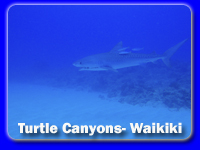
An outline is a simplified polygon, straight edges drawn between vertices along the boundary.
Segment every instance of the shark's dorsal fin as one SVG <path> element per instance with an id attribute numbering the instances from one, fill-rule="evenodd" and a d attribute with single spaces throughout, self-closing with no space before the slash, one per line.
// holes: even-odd
<path id="1" fill-rule="evenodd" d="M 123 45 L 121 40 L 110 52 L 113 53 L 118 53 L 118 50 L 121 49 L 122 49 Z"/>

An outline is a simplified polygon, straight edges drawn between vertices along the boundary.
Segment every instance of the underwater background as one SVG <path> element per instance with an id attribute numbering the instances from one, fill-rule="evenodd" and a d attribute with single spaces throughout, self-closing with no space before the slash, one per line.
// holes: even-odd
<path id="1" fill-rule="evenodd" d="M 8 12 L 8 132 L 11 137 L 17 139 L 132 139 L 184 139 L 190 136 L 191 130 L 191 45 L 190 41 L 191 31 L 191 13 L 188 7 L 183 5 L 72 5 L 59 5 L 55 6 L 51 5 L 17 5 L 11 7 Z M 187 38 L 188 39 L 177 51 L 170 59 L 171 67 L 167 67 L 160 59 L 155 63 L 148 63 L 143 66 L 137 66 L 120 69 L 116 72 L 106 71 L 81 71 L 72 65 L 77 60 L 87 56 L 110 51 L 119 41 L 123 41 L 125 47 L 129 46 L 133 48 L 138 47 L 143 47 L 145 48 L 137 53 L 150 53 L 154 51 L 158 54 L 163 54 L 166 50 Z M 126 134 L 97 134 L 91 137 L 87 134 L 81 135 L 62 133 L 62 125 L 66 122 L 78 125 L 120 125 L 127 128 Z M 157 134 L 152 135 L 144 134 L 131 134 L 129 122 L 149 124 L 156 122 L 163 124 L 168 121 L 177 124 L 182 121 L 183 126 L 183 134 L 167 134 L 163 135 Z M 50 123 L 50 125 L 57 125 L 59 129 L 59 134 L 20 134 L 18 123 L 23 122 L 30 125 L 39 125 L 39 123 Z"/>

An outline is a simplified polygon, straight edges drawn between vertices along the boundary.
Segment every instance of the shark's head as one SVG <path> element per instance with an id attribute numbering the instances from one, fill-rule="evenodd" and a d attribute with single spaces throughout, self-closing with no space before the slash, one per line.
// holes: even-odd
<path id="1" fill-rule="evenodd" d="M 80 70 L 78 71 L 86 70 L 95 71 L 106 70 L 104 69 L 103 69 L 100 67 L 101 65 L 99 61 L 97 60 L 99 59 L 95 59 L 89 56 L 90 57 L 86 57 L 77 61 L 73 63 L 74 66 L 79 67 L 80 67 Z"/>

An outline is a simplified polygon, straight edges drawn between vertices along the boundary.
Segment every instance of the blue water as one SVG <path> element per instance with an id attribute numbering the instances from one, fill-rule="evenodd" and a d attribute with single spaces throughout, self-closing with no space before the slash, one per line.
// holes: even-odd
<path id="1" fill-rule="evenodd" d="M 72 136 L 72 138 L 89 139 L 87 138 L 100 139 L 184 139 L 190 135 L 191 131 L 191 30 L 191 13 L 188 7 L 183 5 L 104 5 L 91 5 L 87 6 L 75 5 L 55 6 L 51 5 L 47 6 L 43 5 L 17 5 L 10 8 L 8 14 L 8 128 L 8 132 L 11 137 L 16 139 L 33 138 L 46 139 L 51 138 L 66 139 L 70 138 L 62 134 L 52 135 L 44 135 L 38 134 L 33 136 L 19 133 L 19 127 L 16 123 L 23 122 L 30 125 L 36 125 L 47 122 L 60 126 L 67 121 L 71 121 L 72 124 L 87 125 L 113 124 L 113 125 L 133 122 L 145 122 L 149 124 L 156 121 L 161 123 L 172 122 L 175 124 L 182 121 L 184 128 L 184 133 L 177 136 L 173 135 L 159 136 L 161 135 L 148 136 L 146 135 L 134 136 L 128 134 L 123 136 L 115 135 L 97 135 L 94 137 L 90 137 L 86 134 L 82 136 Z M 138 47 L 145 48 L 137 53 L 150 53 L 154 51 L 158 54 L 163 54 L 166 50 L 187 38 L 188 39 L 177 51 L 170 59 L 171 67 L 167 67 L 160 59 L 155 63 L 148 63 L 145 65 L 119 69 L 117 73 L 110 71 L 81 71 L 72 65 L 77 60 L 87 56 L 110 51 L 119 41 L 123 41 L 124 47 L 129 47 L 134 48 Z M 71 110 L 72 105 L 77 107 Z M 108 107 L 103 106 L 104 102 Z M 138 110 L 143 110 L 139 114 Z M 138 116 L 134 118 L 134 113 Z M 118 113 L 119 118 L 115 117 Z"/>

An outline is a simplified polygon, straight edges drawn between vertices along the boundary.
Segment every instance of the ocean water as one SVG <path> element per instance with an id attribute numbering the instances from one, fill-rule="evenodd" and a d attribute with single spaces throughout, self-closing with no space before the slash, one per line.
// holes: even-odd
<path id="1" fill-rule="evenodd" d="M 10 8 L 8 12 L 8 135 L 14 139 L 185 139 L 189 137 L 192 130 L 191 107 L 191 11 L 187 6 L 181 5 L 15 5 Z M 170 59 L 171 66 L 167 67 L 160 59 L 153 63 L 149 62 L 141 65 L 118 69 L 118 72 L 110 71 L 79 71 L 79 68 L 72 65 L 75 61 L 88 56 L 96 54 L 109 52 L 118 42 L 122 41 L 124 47 L 139 48 L 143 49 L 133 53 L 141 53 L 148 54 L 155 51 L 156 53 L 161 55 L 171 47 L 184 40 L 188 39 L 173 55 Z M 104 125 L 120 125 L 127 130 L 120 134 L 115 133 L 111 134 L 105 133 L 101 134 L 96 132 L 93 136 L 89 136 L 89 133 L 67 134 L 62 131 L 62 125 L 67 122 L 73 125 Z M 175 125 L 182 123 L 183 132 L 176 134 L 137 134 L 131 132 L 130 123 L 143 123 L 146 125 L 172 123 Z M 40 133 L 20 133 L 20 128 L 17 123 L 24 123 L 27 125 L 38 125 L 41 123 L 47 123 L 58 126 L 58 131 L 56 134 L 48 133 L 44 134 Z"/>

